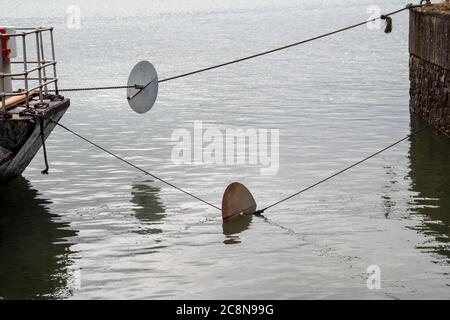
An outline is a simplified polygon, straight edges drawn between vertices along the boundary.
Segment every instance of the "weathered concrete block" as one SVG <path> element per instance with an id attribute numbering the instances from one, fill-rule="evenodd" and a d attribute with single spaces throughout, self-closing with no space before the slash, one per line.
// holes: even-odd
<path id="1" fill-rule="evenodd" d="M 410 9 L 410 36 L 409 41 L 410 63 L 410 112 L 419 114 L 429 122 L 433 123 L 439 129 L 444 133 L 448 134 L 450 131 L 450 117 L 449 113 L 450 103 L 450 11 L 445 11 L 430 7 Z"/>

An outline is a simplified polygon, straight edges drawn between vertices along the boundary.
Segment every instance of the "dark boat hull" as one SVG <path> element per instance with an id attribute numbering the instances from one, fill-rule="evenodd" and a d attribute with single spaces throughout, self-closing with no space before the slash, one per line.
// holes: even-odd
<path id="1" fill-rule="evenodd" d="M 12 118 L 6 118 L 0 121 L 0 137 L 0 186 L 4 185 L 18 176 L 22 174 L 31 161 L 42 146 L 42 142 L 40 124 L 39 118 L 26 115 L 20 115 L 15 114 Z M 70 103 L 70 99 L 65 99 L 58 101 L 52 101 L 49 106 L 45 109 L 45 116 L 55 121 L 59 121 L 69 107 Z M 44 118 L 44 134 L 45 140 L 49 136 L 56 124 L 49 120 Z"/>

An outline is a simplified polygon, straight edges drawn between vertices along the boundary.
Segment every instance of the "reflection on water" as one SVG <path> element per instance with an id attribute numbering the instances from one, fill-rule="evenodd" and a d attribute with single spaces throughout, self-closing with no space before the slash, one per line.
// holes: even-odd
<path id="1" fill-rule="evenodd" d="M 132 196 L 130 202 L 138 206 L 134 210 L 136 218 L 140 220 L 144 225 L 146 224 L 154 226 L 160 224 L 162 219 L 165 217 L 165 209 L 158 196 L 160 189 L 151 185 L 152 181 L 145 181 L 138 184 L 134 184 L 131 194 Z M 163 231 L 159 228 L 152 228 L 154 227 L 139 231 L 151 234 L 160 233 Z"/>
<path id="2" fill-rule="evenodd" d="M 70 244 L 66 239 L 76 235 L 76 231 L 68 230 L 68 223 L 57 221 L 58 216 L 51 214 L 48 208 L 49 201 L 39 199 L 37 191 L 32 188 L 26 179 L 19 177 L 8 185 L 0 189 L 0 205 L 1 209 L 0 224 L 0 297 L 7 299 L 38 298 L 59 298 L 71 295 L 71 283 L 73 282 L 71 270 L 71 255 Z"/>
<path id="3" fill-rule="evenodd" d="M 394 170 L 391 166 L 387 166 L 384 168 L 386 171 L 387 179 L 388 183 L 383 187 L 384 191 L 382 197 L 382 198 L 384 213 L 385 218 L 389 218 L 389 217 L 394 210 L 396 205 L 396 203 L 392 197 L 391 194 L 397 191 L 395 187 L 398 182 L 397 181 L 398 177 Z"/>
<path id="4" fill-rule="evenodd" d="M 237 244 L 241 242 L 240 238 L 238 235 L 249 228 L 250 224 L 251 224 L 253 215 L 242 215 L 223 222 L 222 226 L 223 230 L 223 234 L 228 238 L 223 242 L 226 244 Z"/>
<path id="5" fill-rule="evenodd" d="M 427 130 L 419 134 L 411 137 L 411 145 L 409 154 L 411 163 L 410 174 L 412 181 L 412 190 L 418 192 L 417 198 L 415 202 L 417 206 L 416 212 L 424 216 L 423 225 L 417 228 L 418 230 L 435 238 L 439 245 L 427 244 L 420 249 L 430 250 L 445 257 L 448 263 L 450 256 L 449 238 L 450 236 L 450 176 L 449 164 L 450 156 L 449 139 L 441 134 L 433 130 Z M 425 125 L 423 120 L 413 117 L 411 122 L 412 130 L 417 130 Z"/>

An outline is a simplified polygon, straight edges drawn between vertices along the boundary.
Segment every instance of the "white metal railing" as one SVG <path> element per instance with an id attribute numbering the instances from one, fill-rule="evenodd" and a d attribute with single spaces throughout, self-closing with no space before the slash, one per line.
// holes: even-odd
<path id="1" fill-rule="evenodd" d="M 39 103 L 44 105 L 44 98 L 50 91 L 58 94 L 55 51 L 53 32 L 53 27 L 40 27 L 38 28 L 12 28 L 13 32 L 5 33 L 0 32 L 1 57 L 0 66 L 0 100 L 1 98 L 0 112 L 6 113 L 7 109 L 7 103 L 8 97 L 20 96 L 24 97 L 24 106 L 29 107 L 30 98 L 34 96 L 39 96 Z M 12 40 L 17 46 L 17 57 L 11 60 L 8 55 L 10 51 L 7 44 Z M 0 27 L 0 31 L 5 31 L 5 28 Z M 19 90 L 21 82 L 24 86 Z M 13 90 L 16 84 L 18 89 Z M 45 56 L 50 56 L 50 60 Z"/>

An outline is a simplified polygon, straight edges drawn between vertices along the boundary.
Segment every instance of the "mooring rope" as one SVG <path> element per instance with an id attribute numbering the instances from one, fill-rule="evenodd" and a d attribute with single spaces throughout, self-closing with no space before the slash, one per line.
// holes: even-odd
<path id="1" fill-rule="evenodd" d="M 140 167 L 121 157 L 83 136 L 54 120 L 47 118 L 48 120 L 69 132 L 73 134 L 79 138 L 87 142 L 93 146 L 114 157 L 119 160 L 136 169 L 171 187 L 184 193 L 212 207 L 220 211 L 221 211 L 221 208 L 185 190 L 151 173 Z"/>
<path id="2" fill-rule="evenodd" d="M 425 6 L 423 4 L 414 5 L 410 3 L 405 6 L 405 7 L 377 17 L 326 33 L 307 39 L 286 45 L 265 51 L 251 55 L 226 62 L 212 66 L 174 76 L 159 80 L 158 82 L 162 83 L 181 78 L 186 77 L 230 65 L 234 64 L 259 57 L 297 46 L 323 38 L 345 31 L 380 20 L 386 20 L 387 25 L 386 26 L 385 32 L 390 32 L 392 29 L 392 19 L 389 17 L 403 11 L 418 7 Z M 130 86 L 118 86 L 92 87 L 70 88 L 64 88 L 57 90 L 60 92 L 81 91 L 102 90 L 136 88 L 135 84 Z"/>
<path id="3" fill-rule="evenodd" d="M 58 89 L 59 92 L 65 92 L 84 91 L 89 91 L 108 90 L 121 89 L 136 88 L 136 85 L 127 85 L 125 86 L 109 86 L 89 87 L 69 88 Z M 47 90 L 51 92 L 57 91 L 55 90 Z"/>
<path id="4" fill-rule="evenodd" d="M 413 132 L 382 149 L 346 167 L 327 177 L 322 179 L 317 182 L 294 193 L 266 207 L 255 212 L 255 214 L 260 214 L 271 208 L 291 199 L 297 196 L 330 180 L 361 164 L 388 150 L 415 135 L 429 128 L 432 124 L 430 123 L 422 128 Z"/>
<path id="5" fill-rule="evenodd" d="M 39 116 L 39 120 L 40 130 L 41 140 L 43 151 L 45 167 L 45 169 L 40 172 L 43 174 L 48 174 L 49 170 L 49 166 L 48 162 L 46 146 L 45 139 L 44 120 L 41 116 Z"/>

